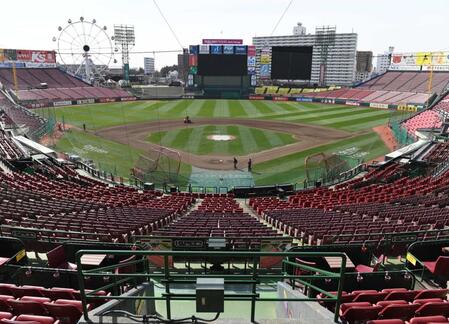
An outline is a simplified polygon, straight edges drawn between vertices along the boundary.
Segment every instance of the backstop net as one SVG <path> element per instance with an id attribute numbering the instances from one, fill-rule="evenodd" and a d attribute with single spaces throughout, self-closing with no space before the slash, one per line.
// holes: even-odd
<path id="1" fill-rule="evenodd" d="M 150 182 L 159 185 L 180 185 L 183 181 L 180 176 L 181 162 L 181 157 L 179 152 L 162 147 L 161 147 L 150 150 L 143 155 L 140 155 L 132 171 L 134 178 L 142 182 Z"/>
<path id="2" fill-rule="evenodd" d="M 310 155 L 305 158 L 305 178 L 308 183 L 312 184 L 318 181 L 324 184 L 332 182 L 337 179 L 340 179 L 342 174 L 354 168 L 363 163 L 363 157 L 357 157 L 356 154 L 349 155 L 345 154 L 337 154 L 315 153 L 317 154 Z"/>

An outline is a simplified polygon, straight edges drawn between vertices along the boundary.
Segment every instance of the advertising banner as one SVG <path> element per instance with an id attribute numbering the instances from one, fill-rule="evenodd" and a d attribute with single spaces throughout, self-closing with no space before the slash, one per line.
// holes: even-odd
<path id="1" fill-rule="evenodd" d="M 431 69 L 434 71 L 449 71 L 449 52 L 438 51 L 440 52 L 425 52 L 407 53 L 393 54 L 391 61 L 390 70 L 417 71 L 427 71 Z"/>
<path id="2" fill-rule="evenodd" d="M 247 61 L 247 65 L 250 66 L 254 66 L 255 68 L 256 64 L 256 57 L 254 56 L 248 56 Z"/>
<path id="3" fill-rule="evenodd" d="M 222 46 L 220 45 L 211 45 L 210 48 L 210 53 L 213 54 L 222 54 Z"/>
<path id="4" fill-rule="evenodd" d="M 253 100 L 263 100 L 266 98 L 263 96 L 252 95 L 248 97 L 250 98 L 248 99 Z"/>
<path id="5" fill-rule="evenodd" d="M 255 74 L 255 73 L 251 75 L 251 77 L 250 82 L 251 86 L 255 87 L 257 84 L 257 78 Z"/>
<path id="6" fill-rule="evenodd" d="M 261 55 L 260 59 L 260 63 L 263 64 L 270 64 L 271 62 L 271 56 L 269 55 L 263 54 L 265 55 Z"/>
<path id="7" fill-rule="evenodd" d="M 273 97 L 272 100 L 275 101 L 288 101 L 288 97 Z"/>
<path id="8" fill-rule="evenodd" d="M 63 106 L 72 105 L 72 101 L 68 100 L 66 101 L 59 101 L 53 102 L 53 106 L 56 107 Z"/>
<path id="9" fill-rule="evenodd" d="M 370 102 L 369 107 L 373 108 L 388 109 L 388 104 L 376 103 L 371 103 Z"/>
<path id="10" fill-rule="evenodd" d="M 248 74 L 251 75 L 256 73 L 256 67 L 254 66 L 248 66 Z"/>
<path id="11" fill-rule="evenodd" d="M 199 46 L 197 45 L 190 45 L 189 48 L 189 53 L 192 54 L 197 55 L 199 52 Z"/>
<path id="12" fill-rule="evenodd" d="M 4 61 L 17 61 L 17 54 L 15 49 L 4 49 L 3 52 L 4 57 Z"/>
<path id="13" fill-rule="evenodd" d="M 234 54 L 234 46 L 230 45 L 224 45 L 223 48 L 223 54 Z"/>
<path id="14" fill-rule="evenodd" d="M 0 49 L 0 62 L 3 62 L 4 60 L 4 58 L 3 49 Z"/>
<path id="15" fill-rule="evenodd" d="M 248 48 L 248 56 L 256 56 L 256 47 L 253 45 L 249 45 Z"/>
<path id="16" fill-rule="evenodd" d="M 259 74 L 261 78 L 270 78 L 271 74 L 270 71 L 270 65 L 268 64 L 261 64 L 260 67 Z"/>
<path id="17" fill-rule="evenodd" d="M 360 105 L 359 102 L 353 101 L 346 101 L 345 104 L 347 105 L 354 106 L 358 106 Z"/>
<path id="18" fill-rule="evenodd" d="M 119 100 L 124 101 L 135 101 L 136 99 L 136 97 L 123 97 Z"/>
<path id="19" fill-rule="evenodd" d="M 100 103 L 104 103 L 115 102 L 115 99 L 113 98 L 101 98 L 98 100 Z"/>
<path id="20" fill-rule="evenodd" d="M 83 104 L 90 104 L 95 103 L 95 100 L 93 99 L 79 99 L 81 100 L 77 100 L 76 103 L 80 105 Z"/>
<path id="21" fill-rule="evenodd" d="M 57 66 L 57 64 L 55 63 L 40 63 L 28 62 L 26 62 L 21 64 L 24 64 L 24 67 L 31 68 L 56 68 Z"/>
<path id="22" fill-rule="evenodd" d="M 197 66 L 198 64 L 198 57 L 199 56 L 190 54 L 189 57 L 189 66 Z"/>
<path id="23" fill-rule="evenodd" d="M 313 98 L 301 97 L 297 97 L 295 100 L 298 102 L 312 102 L 313 100 Z"/>
<path id="24" fill-rule="evenodd" d="M 208 54 L 210 53 L 209 49 L 209 45 L 199 45 L 199 54 Z"/>
<path id="25" fill-rule="evenodd" d="M 202 42 L 202 44 L 207 44 L 205 45 L 212 44 L 226 44 L 239 45 L 243 44 L 243 40 L 241 39 L 203 39 Z"/>
<path id="26" fill-rule="evenodd" d="M 189 69 L 189 74 L 191 74 L 196 75 L 198 71 L 198 67 L 196 66 L 191 66 Z"/>
<path id="27" fill-rule="evenodd" d="M 247 53 L 247 46 L 241 45 L 243 46 L 235 46 L 234 51 L 235 49 L 235 54 L 238 55 L 246 55 Z"/>
<path id="28" fill-rule="evenodd" d="M 0 68 L 12 68 L 14 64 L 16 68 L 24 68 L 26 67 L 25 63 L 21 62 L 13 62 L 5 61 L 0 63 Z"/>

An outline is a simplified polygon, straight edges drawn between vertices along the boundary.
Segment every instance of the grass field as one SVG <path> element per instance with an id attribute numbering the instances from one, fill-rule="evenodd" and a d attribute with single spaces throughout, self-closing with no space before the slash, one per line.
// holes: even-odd
<path id="1" fill-rule="evenodd" d="M 62 107 L 55 109 L 56 119 L 80 127 L 84 124 L 90 129 L 98 129 L 118 125 L 147 121 L 154 121 L 166 119 L 183 119 L 187 114 L 194 120 L 198 118 L 219 118 L 223 117 L 246 118 L 259 118 L 321 125 L 351 131 L 355 131 L 385 124 L 394 113 L 386 110 L 345 106 L 310 103 L 256 101 L 244 100 L 173 100 L 171 101 L 143 101 Z M 42 114 L 47 115 L 49 109 L 39 109 Z"/>
<path id="2" fill-rule="evenodd" d="M 209 154 L 228 155 L 245 155 L 249 153 L 253 153 L 293 143 L 295 141 L 291 135 L 286 133 L 282 133 L 237 125 L 208 125 L 188 128 L 184 128 L 168 131 L 164 131 L 151 134 L 148 138 L 150 142 L 176 149 L 183 150 L 194 154 L 205 155 Z M 220 134 L 235 136 L 235 140 L 227 141 L 213 141 L 207 138 L 210 135 L 218 135 Z"/>
<path id="3" fill-rule="evenodd" d="M 94 131 L 111 126 L 169 119 L 183 119 L 187 114 L 194 121 L 198 118 L 246 118 L 312 124 L 354 132 L 353 137 L 306 150 L 258 164 L 254 165 L 254 176 L 256 184 L 267 184 L 287 182 L 301 182 L 305 176 L 304 159 L 309 155 L 321 152 L 352 155 L 368 160 L 379 157 L 388 151 L 383 142 L 370 128 L 387 123 L 390 117 L 404 113 L 378 109 L 310 103 L 281 102 L 240 100 L 175 100 L 171 101 L 143 101 L 89 105 L 36 110 L 45 116 L 54 112 L 58 121 L 82 128 L 84 123 L 88 130 Z M 149 136 L 149 141 L 176 148 L 181 148 L 195 154 L 213 154 L 220 153 L 232 155 L 241 155 L 291 143 L 295 140 L 288 134 L 272 132 L 235 125 L 227 126 L 208 126 L 185 128 L 172 131 L 156 133 Z M 71 130 L 56 145 L 57 150 L 74 153 L 93 160 L 103 169 L 126 177 L 140 155 L 146 153 L 127 146 L 109 141 L 92 134 Z M 216 132 L 233 135 L 245 140 L 224 143 L 220 142 L 214 143 L 206 139 L 206 135 Z M 190 166 L 182 164 L 181 168 L 187 177 L 190 172 Z"/>

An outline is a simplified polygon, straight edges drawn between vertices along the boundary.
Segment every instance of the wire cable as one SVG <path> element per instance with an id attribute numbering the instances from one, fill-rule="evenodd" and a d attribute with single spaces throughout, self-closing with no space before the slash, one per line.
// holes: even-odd
<path id="1" fill-rule="evenodd" d="M 271 36 L 272 36 L 280 23 L 284 17 L 286 13 L 290 7 L 293 2 L 293 0 L 290 0 L 290 1 L 287 6 L 284 10 L 282 14 L 277 22 L 274 27 L 270 35 Z"/>
<path id="2" fill-rule="evenodd" d="M 164 20 L 168 27 L 178 43 L 181 49 L 183 49 L 184 48 L 176 34 L 166 18 L 159 6 L 156 0 L 153 0 L 153 2 L 158 10 L 160 14 Z"/>

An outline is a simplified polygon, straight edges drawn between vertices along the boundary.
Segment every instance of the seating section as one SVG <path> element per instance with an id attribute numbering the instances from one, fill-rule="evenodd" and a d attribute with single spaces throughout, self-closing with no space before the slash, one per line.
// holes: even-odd
<path id="1" fill-rule="evenodd" d="M 81 296 L 79 291 L 71 288 L 60 288 L 58 287 L 46 288 L 39 286 L 19 286 L 12 284 L 0 283 L 0 320 L 7 319 L 13 322 L 0 322 L 1 323 L 18 323 L 21 321 L 28 323 L 35 323 L 54 324 L 58 319 L 62 323 L 77 323 L 82 314 Z M 102 299 L 95 299 L 93 303 L 87 306 L 91 309 L 100 305 L 104 302 Z M 109 295 L 104 291 L 98 291 L 95 295 L 102 296 Z"/>
<path id="2" fill-rule="evenodd" d="M 49 88 L 63 88 L 84 87 L 88 85 L 85 82 L 73 77 L 66 73 L 56 68 L 37 68 L 23 69 L 16 69 L 16 72 L 19 89 L 22 90 L 39 87 L 41 83 L 46 83 Z M 13 77 L 13 72 L 11 68 L 0 68 L 0 82 L 9 88 L 15 88 Z"/>
<path id="3" fill-rule="evenodd" d="M 10 136 L 6 135 L 4 131 L 0 130 L 0 157 L 5 158 L 3 159 L 13 160 L 18 159 L 24 156 L 24 153 L 18 145 Z"/>
<path id="4" fill-rule="evenodd" d="M 19 100 L 24 103 L 28 102 L 39 103 L 43 103 L 43 104 L 54 101 L 64 101 L 90 99 L 107 99 L 128 98 L 132 96 L 129 93 L 120 89 L 115 89 L 95 87 L 77 87 L 75 88 L 65 88 L 45 89 L 19 90 L 17 93 Z"/>
<path id="5" fill-rule="evenodd" d="M 389 71 L 358 86 L 359 89 L 395 91 L 404 92 L 426 93 L 428 90 L 428 84 L 429 72 Z M 440 93 L 444 90 L 449 82 L 449 72 L 434 72 L 433 74 L 432 87 L 431 92 Z"/>
<path id="6" fill-rule="evenodd" d="M 81 176 L 67 167 L 56 167 L 40 164 L 35 170 L 34 174 L 15 172 L 8 174 L 1 173 L 0 177 L 3 185 L 0 189 L 0 224 L 15 227 L 41 229 L 37 232 L 37 238 L 57 237 L 61 239 L 79 239 L 109 241 L 127 242 L 129 235 L 136 234 L 147 234 L 170 222 L 173 218 L 183 213 L 195 199 L 191 197 L 177 196 L 163 196 L 158 192 L 149 191 L 141 192 L 130 187 L 120 186 L 110 187 L 103 183 Z M 7 228 L 5 228 L 4 235 L 8 234 Z"/>
<path id="7" fill-rule="evenodd" d="M 352 293 L 342 292 L 342 303 L 340 307 L 340 319 L 347 323 L 373 321 L 368 323 L 396 323 L 383 321 L 380 320 L 391 320 L 410 321 L 410 323 L 418 323 L 425 316 L 443 316 L 443 318 L 449 317 L 449 304 L 447 300 L 448 289 L 438 289 L 408 290 L 404 288 L 395 288 L 378 291 L 374 290 L 365 290 L 353 291 Z M 326 301 L 326 297 L 320 293 L 317 297 L 322 305 L 334 312 L 335 303 Z M 336 294 L 336 292 L 331 293 Z"/>
<path id="8" fill-rule="evenodd" d="M 365 89 L 357 88 L 345 88 L 341 89 L 324 92 L 303 93 L 304 96 L 321 98 L 338 99 L 359 102 L 365 102 L 385 104 L 423 104 L 429 99 L 429 95 L 425 93 L 407 92 Z"/>
<path id="9" fill-rule="evenodd" d="M 257 219 L 244 212 L 237 202 L 231 197 L 216 195 L 218 196 L 206 196 L 197 209 L 190 212 L 190 213 L 175 220 L 167 226 L 156 230 L 153 234 L 157 236 L 178 237 L 176 236 L 199 237 L 224 237 L 235 238 L 234 247 L 236 248 L 243 244 L 238 238 L 255 238 L 279 236 L 278 232 L 267 226 L 262 223 Z"/>
<path id="10" fill-rule="evenodd" d="M 33 133 L 46 126 L 46 120 L 38 115 L 23 107 L 19 105 L 15 105 L 10 101 L 0 92 L 0 108 L 5 112 L 7 117 L 3 117 L 2 119 L 9 124 L 13 123 L 17 125 L 25 126 L 29 129 L 29 133 Z"/>
<path id="11" fill-rule="evenodd" d="M 444 230 L 445 226 L 449 225 L 449 211 L 443 201 L 449 202 L 447 190 L 449 183 L 449 176 L 448 172 L 437 178 L 423 176 L 412 178 L 408 177 L 405 170 L 398 164 L 392 163 L 381 169 L 368 172 L 365 176 L 331 188 L 317 188 L 298 192 L 287 200 L 281 200 L 275 197 L 252 198 L 249 202 L 251 207 L 267 222 L 285 233 L 311 244 L 321 244 L 329 242 L 342 243 L 355 243 L 367 240 L 381 240 L 384 233 L 422 231 L 433 229 L 441 229 L 439 234 L 432 233 L 419 235 L 421 239 L 445 238 L 449 236 L 449 231 Z"/>
<path id="12" fill-rule="evenodd" d="M 430 109 L 424 111 L 416 115 L 401 124 L 406 128 L 408 133 L 414 136 L 416 131 L 420 129 L 439 128 L 442 126 L 442 121 L 448 117 L 449 111 L 449 93 L 436 105 Z"/>

